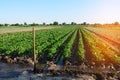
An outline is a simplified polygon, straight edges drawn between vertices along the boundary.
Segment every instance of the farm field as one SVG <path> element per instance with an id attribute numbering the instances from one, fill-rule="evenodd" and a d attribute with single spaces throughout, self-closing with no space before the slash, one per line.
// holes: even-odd
<path id="1" fill-rule="evenodd" d="M 8 27 L 3 26 L 3 27 L 0 27 L 0 34 L 5 34 L 5 33 L 26 32 L 26 31 L 32 31 L 32 27 L 19 27 L 19 26 L 12 26 L 12 27 L 10 27 L 8 26 Z M 44 29 L 51 29 L 56 27 L 49 26 L 49 27 L 41 26 L 40 28 L 39 26 L 34 26 L 35 27 L 35 30 L 44 30 Z M 56 28 L 57 28 L 57 27 Z"/>
<path id="2" fill-rule="evenodd" d="M 84 65 L 83 71 L 85 70 L 92 71 L 92 73 L 97 73 L 97 70 L 102 72 L 107 71 L 111 71 L 115 72 L 116 71 L 120 71 L 120 42 L 119 44 L 120 36 L 120 29 L 109 29 L 103 28 L 87 27 L 79 25 L 75 25 L 77 26 L 71 26 L 55 28 L 54 27 L 48 28 L 50 27 L 40 28 L 35 28 L 36 49 L 37 61 L 40 64 L 48 64 L 48 62 L 51 62 L 56 65 L 63 66 L 69 66 L 67 65 L 74 66 L 78 66 L 83 67 Z M 23 64 L 28 64 L 33 65 L 33 44 L 32 29 L 27 30 L 23 31 L 19 31 L 19 29 L 16 33 L 16 30 L 12 32 L 7 32 L 6 31 L 8 30 L 4 30 L 6 33 L 2 32 L 1 31 L 0 38 L 0 60 L 1 62 Z"/>
<path id="3" fill-rule="evenodd" d="M 79 62 L 76 64 L 81 64 L 81 61 L 84 62 L 85 56 L 89 54 L 92 56 L 93 55 L 97 57 L 93 59 L 96 61 L 100 59 L 104 61 L 104 60 L 107 56 L 104 54 L 110 55 L 111 53 L 111 57 L 113 57 L 115 56 L 118 61 L 117 62 L 119 63 L 120 52 L 118 52 L 113 49 L 114 45 L 110 46 L 108 46 L 112 44 L 105 42 L 104 37 L 102 41 L 99 37 L 103 36 L 108 39 L 114 41 L 113 43 L 118 43 L 116 48 L 120 49 L 119 40 L 120 35 L 119 34 L 120 29 L 116 30 L 116 29 L 109 30 L 101 28 L 85 27 L 81 27 L 77 26 L 75 27 L 65 27 L 50 29 L 50 31 L 48 27 L 41 29 L 47 29 L 45 30 L 40 30 L 39 32 L 38 28 L 34 29 L 38 31 L 36 31 L 36 50 L 37 58 L 39 58 L 41 62 L 44 62 L 44 59 L 46 59 L 45 62 L 48 60 L 55 60 L 53 61 L 57 63 L 61 58 L 62 57 L 64 59 L 62 63 L 66 64 L 65 63 L 65 60 L 69 60 L 74 63 L 74 61 L 75 61 Z M 10 56 L 12 55 L 14 57 L 21 56 L 25 56 L 32 57 L 33 50 L 32 49 L 33 47 L 32 42 L 33 44 L 32 37 L 32 31 L 28 31 L 26 32 L 18 32 L 2 34 L 0 36 L 0 53 L 3 54 Z M 86 58 L 90 58 L 92 60 L 92 57 L 91 58 L 90 56 Z M 72 59 L 73 55 L 75 59 Z M 47 58 L 44 58 L 45 56 Z M 103 47 L 103 51 L 102 49 Z M 108 49 L 108 53 L 107 51 Z M 101 58 L 100 56 L 101 54 Z M 90 62 L 92 62 L 91 60 Z M 112 34 L 113 33 L 115 34 Z M 98 34 L 100 35 L 97 35 Z"/>
<path id="4" fill-rule="evenodd" d="M 93 33 L 93 34 L 98 36 L 99 38 L 110 46 L 113 48 L 111 49 L 113 49 L 119 53 L 120 53 L 120 27 L 114 27 L 116 28 L 112 27 L 111 28 L 107 27 L 103 28 L 104 27 L 96 27 L 98 28 L 92 27 L 86 27 L 86 29 Z"/>
<path id="5" fill-rule="evenodd" d="M 90 30 L 105 37 L 112 40 L 113 41 L 119 44 L 120 44 L 119 40 L 120 42 L 120 27 L 114 27 L 116 28 L 112 27 L 113 28 L 105 27 L 107 28 L 100 27 L 94 28 L 96 27 L 86 27 L 86 29 Z"/>

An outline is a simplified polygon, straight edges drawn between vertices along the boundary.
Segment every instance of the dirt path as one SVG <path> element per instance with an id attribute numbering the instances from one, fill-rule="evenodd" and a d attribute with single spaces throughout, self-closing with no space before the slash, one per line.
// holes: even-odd
<path id="1" fill-rule="evenodd" d="M 22 28 L 18 30 L 0 30 L 0 34 L 11 33 L 17 32 L 21 32 L 32 31 L 32 28 L 24 28 L 26 29 Z M 35 28 L 35 30 L 43 30 L 50 29 L 54 29 L 56 27 L 43 27 L 41 28 Z"/>

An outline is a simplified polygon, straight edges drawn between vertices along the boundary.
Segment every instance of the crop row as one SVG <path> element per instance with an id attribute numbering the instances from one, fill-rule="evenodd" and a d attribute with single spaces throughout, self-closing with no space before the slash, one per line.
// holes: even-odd
<path id="1" fill-rule="evenodd" d="M 63 52 L 63 56 L 64 58 L 68 58 L 72 52 L 71 53 L 73 45 L 73 44 L 75 40 L 76 36 L 77 30 L 76 30 L 69 41 L 66 45 Z"/>
<path id="2" fill-rule="evenodd" d="M 62 38 L 53 45 L 52 45 L 52 47 L 48 49 L 48 52 L 49 53 L 48 56 L 49 58 L 53 57 L 55 54 L 57 54 L 56 52 L 59 50 L 61 45 L 67 40 L 67 38 L 74 32 L 72 31 L 69 34 Z M 59 53 L 58 54 L 59 54 Z"/>
<path id="3" fill-rule="evenodd" d="M 79 57 L 79 60 L 83 62 L 85 58 L 85 52 L 86 52 L 84 47 L 83 38 L 81 33 L 82 29 L 80 27 L 79 34 L 79 41 L 78 48 L 77 52 Z"/>
<path id="4" fill-rule="evenodd" d="M 84 46 L 86 46 L 87 54 L 85 55 L 89 55 L 86 57 L 92 62 L 102 62 L 111 63 L 115 63 L 119 64 L 120 62 L 120 58 L 116 53 L 115 51 L 114 53 L 114 51 L 110 49 L 109 45 L 108 45 L 102 41 L 98 38 L 96 37 L 90 32 L 84 29 L 83 31 L 82 29 L 83 37 L 84 35 L 86 45 Z"/>

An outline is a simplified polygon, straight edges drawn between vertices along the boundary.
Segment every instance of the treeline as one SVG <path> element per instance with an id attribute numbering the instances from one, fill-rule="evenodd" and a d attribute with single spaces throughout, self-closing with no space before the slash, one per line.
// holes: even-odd
<path id="1" fill-rule="evenodd" d="M 80 23 L 79 24 L 75 22 L 67 23 L 66 22 L 60 23 L 56 21 L 53 22 L 48 24 L 44 22 L 42 24 L 36 23 L 29 24 L 25 22 L 23 24 L 17 23 L 13 24 L 9 24 L 5 23 L 6 24 L 0 24 L 0 26 L 19 26 L 23 27 L 36 26 L 51 26 L 52 24 L 52 26 L 65 25 L 84 25 L 89 26 L 90 25 L 95 27 L 102 26 L 120 26 L 119 22 L 109 23 L 110 24 L 106 23 L 108 24 L 102 24 L 98 23 L 90 24 L 86 22 Z"/>
<path id="2" fill-rule="evenodd" d="M 21 26 L 25 27 L 30 26 L 39 26 L 43 25 L 43 26 L 56 25 L 88 25 L 88 23 L 84 22 L 80 24 L 75 23 L 77 22 L 72 22 L 68 24 L 68 23 L 65 22 L 61 23 L 60 23 L 56 21 L 52 22 L 54 23 L 50 23 L 48 24 L 44 22 L 41 24 L 36 23 L 28 24 L 25 22 L 23 24 L 17 23 L 13 24 L 9 24 L 5 23 L 6 24 L 0 24 L 0 26 Z"/>
<path id="3" fill-rule="evenodd" d="M 102 27 L 100 26 L 107 27 L 114 27 L 112 26 L 116 27 L 120 27 L 120 26 L 119 22 L 115 22 L 113 23 L 109 23 L 103 24 L 95 23 L 90 26 L 97 27 Z"/>

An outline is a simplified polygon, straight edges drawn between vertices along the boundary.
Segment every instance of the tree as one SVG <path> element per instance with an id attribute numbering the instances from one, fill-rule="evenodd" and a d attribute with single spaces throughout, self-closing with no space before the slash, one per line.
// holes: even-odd
<path id="1" fill-rule="evenodd" d="M 27 24 L 28 23 L 24 22 L 24 26 L 27 26 Z"/>
<path id="2" fill-rule="evenodd" d="M 40 25 L 36 23 L 32 23 L 32 24 L 29 25 L 31 26 L 36 26 Z"/>
<path id="3" fill-rule="evenodd" d="M 65 21 L 64 23 L 63 21 L 62 25 L 66 25 Z"/>
<path id="4" fill-rule="evenodd" d="M 15 23 L 17 24 L 14 24 L 14 26 L 19 26 L 19 23 Z"/>
<path id="5" fill-rule="evenodd" d="M 52 23 L 54 24 L 52 25 L 56 25 L 60 24 L 56 21 Z"/>
<path id="6" fill-rule="evenodd" d="M 9 24 L 5 23 L 4 26 L 9 26 Z"/>
<path id="7" fill-rule="evenodd" d="M 53 25 L 51 22 L 49 25 Z"/>
<path id="8" fill-rule="evenodd" d="M 71 25 L 76 25 L 76 23 L 75 22 L 71 22 Z"/>
<path id="9" fill-rule="evenodd" d="M 119 22 L 114 22 L 114 25 L 119 25 Z"/>
<path id="10" fill-rule="evenodd" d="M 3 24 L 0 24 L 0 26 L 3 26 Z"/>
<path id="11" fill-rule="evenodd" d="M 86 24 L 88 23 L 85 22 L 81 23 L 81 25 L 88 25 Z"/>
<path id="12" fill-rule="evenodd" d="M 45 21 L 44 23 L 43 21 L 43 25 L 46 25 Z"/>

